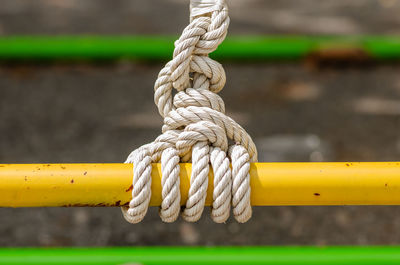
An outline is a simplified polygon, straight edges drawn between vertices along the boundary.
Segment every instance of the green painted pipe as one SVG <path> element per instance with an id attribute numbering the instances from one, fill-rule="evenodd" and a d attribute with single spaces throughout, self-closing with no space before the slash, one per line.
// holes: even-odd
<path id="1" fill-rule="evenodd" d="M 45 265 L 54 264 L 95 265 L 108 265 L 137 264 L 150 265 L 157 264 L 172 265 L 189 264 L 193 265 L 200 264 L 215 265 L 256 264 L 280 265 L 383 265 L 400 264 L 400 247 L 216 247 L 212 248 L 202 247 L 142 247 L 138 248 L 92 248 L 82 249 L 76 248 L 62 249 L 52 248 L 40 249 L 23 248 L 13 249 L 0 249 L 0 265 Z"/>
<path id="2" fill-rule="evenodd" d="M 0 40 L 0 60 L 68 60 L 110 60 L 121 59 L 150 60 L 165 61 L 171 58 L 175 37 L 159 36 L 56 36 L 2 36 Z M 380 60 L 400 60 L 400 37 L 394 36 L 335 37 L 275 36 L 232 36 L 227 39 L 211 57 L 222 60 L 296 60 L 305 58 L 311 55 L 324 56 L 361 57 Z"/>

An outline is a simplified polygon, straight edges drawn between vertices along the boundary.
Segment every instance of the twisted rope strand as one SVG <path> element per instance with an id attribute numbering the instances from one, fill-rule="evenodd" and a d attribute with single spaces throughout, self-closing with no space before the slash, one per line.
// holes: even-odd
<path id="1" fill-rule="evenodd" d="M 232 173 L 233 177 L 232 192 L 233 196 L 232 201 L 233 213 L 236 220 L 241 223 L 247 222 L 251 218 L 252 212 L 250 197 L 251 190 L 250 185 L 250 160 L 249 155 L 247 151 L 243 146 L 239 145 L 235 145 L 230 147 L 229 152 L 232 162 Z"/>
<path id="2" fill-rule="evenodd" d="M 180 191 L 180 179 L 179 175 L 180 171 L 179 162 L 180 161 L 178 153 L 175 148 L 169 148 L 164 150 L 161 157 L 162 179 L 162 202 L 159 213 L 162 221 L 170 223 L 175 221 L 178 218 L 180 210 L 180 202 L 181 198 Z"/>
<path id="3" fill-rule="evenodd" d="M 209 166 L 209 146 L 207 142 L 203 141 L 204 142 L 199 142 L 194 145 L 192 155 L 192 169 L 188 199 L 186 203 L 186 207 L 183 212 L 182 216 L 186 221 L 191 222 L 195 222 L 199 220 L 201 216 L 203 211 L 207 193 L 208 182 Z"/>
<path id="4" fill-rule="evenodd" d="M 222 223 L 226 222 L 229 217 L 230 213 L 230 208 L 232 196 L 232 177 L 229 159 L 227 157 L 226 152 L 217 147 L 213 147 L 210 154 L 210 159 L 211 163 L 214 173 L 214 182 L 213 199 L 212 210 L 211 215 L 214 222 L 218 223 Z"/>
<path id="5" fill-rule="evenodd" d="M 139 148 L 135 154 L 132 162 L 134 163 L 133 178 L 132 199 L 129 204 L 129 207 L 122 207 L 123 215 L 128 222 L 133 223 L 138 223 L 143 219 L 147 212 L 148 207 L 151 197 L 151 171 L 152 167 L 151 162 L 152 162 L 147 148 Z"/>

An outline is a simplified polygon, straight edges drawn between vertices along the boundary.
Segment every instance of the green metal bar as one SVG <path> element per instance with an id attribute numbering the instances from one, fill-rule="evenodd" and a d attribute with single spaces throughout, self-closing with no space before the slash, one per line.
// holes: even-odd
<path id="1" fill-rule="evenodd" d="M 205 264 L 209 265 L 216 264 L 220 265 L 227 264 L 231 265 L 238 264 L 297 265 L 303 264 L 312 265 L 383 265 L 400 264 L 400 247 L 217 247 L 213 248 L 201 247 L 186 248 L 182 247 L 152 247 L 146 248 L 97 248 L 77 249 L 73 248 L 67 249 L 33 249 L 29 248 L 11 249 L 0 249 L 0 264 L 5 265 L 34 265 L 64 264 L 85 265 L 94 264 L 98 265 L 137 264 L 149 265 L 158 264 Z"/>
<path id="2" fill-rule="evenodd" d="M 175 37 L 166 36 L 50 36 L 6 36 L 0 38 L 0 60 L 112 60 L 124 58 L 138 60 L 166 60 L 171 58 Z M 343 36 L 329 37 L 295 36 L 233 36 L 228 38 L 212 56 L 214 59 L 227 60 L 298 60 L 314 54 L 338 53 L 350 57 L 356 52 L 371 59 L 382 60 L 400 60 L 400 36 L 373 36 L 347 37 Z"/>

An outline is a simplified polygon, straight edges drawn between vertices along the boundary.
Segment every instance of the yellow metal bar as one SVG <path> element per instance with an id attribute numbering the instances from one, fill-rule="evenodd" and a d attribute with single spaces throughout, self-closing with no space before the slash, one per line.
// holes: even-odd
<path id="1" fill-rule="evenodd" d="M 251 183 L 252 193 L 251 200 L 253 206 L 286 205 L 400 205 L 400 162 L 349 163 L 256 163 L 251 165 Z M 132 165 L 126 164 L 2 164 L 0 168 L 0 207 L 30 207 L 65 206 L 120 206 L 128 203 L 131 195 Z M 154 164 L 152 176 L 152 193 L 151 206 L 158 206 L 161 202 L 161 169 L 159 164 Z M 181 182 L 182 204 L 186 201 L 190 180 L 191 164 L 181 164 Z M 212 198 L 212 174 L 210 174 L 209 188 L 206 204 L 210 205 Z"/>

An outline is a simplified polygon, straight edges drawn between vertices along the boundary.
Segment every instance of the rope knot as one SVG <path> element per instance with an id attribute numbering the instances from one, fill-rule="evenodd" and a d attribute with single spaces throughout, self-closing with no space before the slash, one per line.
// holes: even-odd
<path id="1" fill-rule="evenodd" d="M 193 162 L 188 196 L 182 216 L 186 221 L 195 222 L 201 217 L 204 207 L 207 193 L 210 164 L 214 174 L 213 201 L 211 215 L 214 221 L 220 223 L 224 222 L 229 218 L 231 203 L 233 208 L 233 213 L 238 222 L 246 222 L 251 216 L 250 193 L 250 162 L 257 162 L 257 151 L 252 139 L 242 127 L 225 114 L 225 105 L 222 99 L 217 93 L 222 90 L 226 82 L 226 76 L 222 65 L 208 57 L 208 54 L 216 50 L 219 44 L 225 39 L 229 24 L 228 9 L 225 0 L 191 0 L 191 22 L 183 31 L 181 36 L 175 43 L 173 58 L 160 72 L 154 87 L 154 100 L 164 121 L 161 135 L 153 142 L 139 148 L 131 153 L 126 162 L 135 164 L 133 182 L 132 199 L 128 207 L 122 208 L 125 217 L 129 222 L 136 223 L 144 218 L 151 196 L 151 163 L 161 161 L 162 175 L 162 202 L 159 213 L 162 220 L 166 222 L 173 222 L 178 218 L 181 204 L 179 171 L 179 162 Z M 229 140 L 235 144 L 229 146 Z M 174 96 L 173 89 L 177 91 Z"/>

